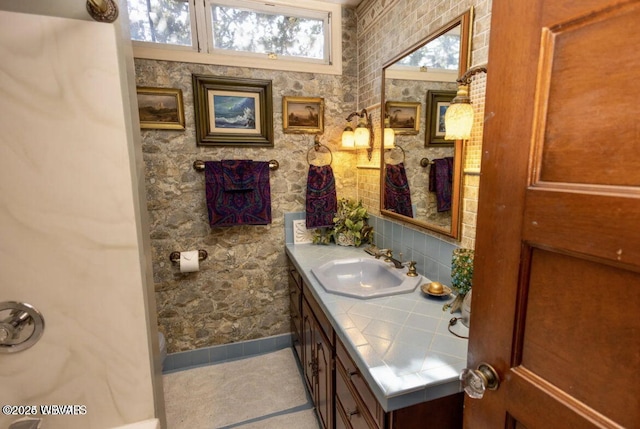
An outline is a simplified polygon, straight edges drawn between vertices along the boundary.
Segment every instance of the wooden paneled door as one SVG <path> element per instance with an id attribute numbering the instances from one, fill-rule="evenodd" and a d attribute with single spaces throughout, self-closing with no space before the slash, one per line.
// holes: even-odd
<path id="1" fill-rule="evenodd" d="M 498 428 L 640 428 L 640 180 L 640 0 L 493 0 L 484 136 L 469 352 L 470 369 L 485 361 L 494 367 L 502 381 L 496 390 L 487 390 L 482 399 L 465 398 L 464 426 L 469 429 Z"/>

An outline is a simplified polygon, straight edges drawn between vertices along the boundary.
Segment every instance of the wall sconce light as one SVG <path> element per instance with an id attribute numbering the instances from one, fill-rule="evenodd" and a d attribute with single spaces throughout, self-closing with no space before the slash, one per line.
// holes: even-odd
<path id="1" fill-rule="evenodd" d="M 384 141 L 383 146 L 384 144 L 384 149 L 391 149 L 395 148 L 395 130 L 390 127 L 390 121 L 389 117 L 385 113 L 384 126 L 383 135 Z"/>
<path id="2" fill-rule="evenodd" d="M 355 131 L 349 124 L 345 128 L 342 135 L 342 147 L 346 149 L 351 149 L 366 148 L 367 150 L 368 159 L 371 160 L 373 148 L 374 136 L 372 124 L 371 115 L 368 115 L 366 109 L 363 109 L 359 112 L 353 112 L 345 119 L 350 122 L 355 116 L 359 117 Z"/>
<path id="3" fill-rule="evenodd" d="M 482 72 L 486 73 L 488 69 L 484 66 L 478 66 L 468 70 L 463 76 L 457 79 L 458 87 L 456 96 L 452 101 L 445 114 L 445 140 L 466 140 L 470 139 L 474 113 L 469 96 L 469 86 L 474 75 Z"/>

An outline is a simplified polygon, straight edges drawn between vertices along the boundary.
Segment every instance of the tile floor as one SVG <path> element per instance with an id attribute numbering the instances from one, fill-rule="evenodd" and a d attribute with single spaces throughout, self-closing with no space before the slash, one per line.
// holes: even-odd
<path id="1" fill-rule="evenodd" d="M 197 367 L 169 373 L 163 376 L 167 425 L 170 429 L 318 429 L 319 425 L 296 359 L 291 348 L 228 362 Z"/>

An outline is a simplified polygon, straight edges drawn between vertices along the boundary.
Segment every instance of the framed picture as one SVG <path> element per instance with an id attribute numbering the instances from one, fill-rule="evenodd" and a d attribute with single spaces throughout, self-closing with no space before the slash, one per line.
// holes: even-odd
<path id="1" fill-rule="evenodd" d="M 141 129 L 185 130 L 185 123 L 182 92 L 182 89 L 165 88 L 137 87 L 137 98 Z"/>
<path id="2" fill-rule="evenodd" d="M 197 75 L 192 75 L 194 96 L 196 135 L 197 144 L 205 146 L 250 146 L 273 147 L 272 90 L 272 81 L 264 80 Z"/>
<path id="3" fill-rule="evenodd" d="M 421 102 L 403 102 L 387 101 L 385 104 L 385 109 L 390 121 L 390 127 L 394 130 L 397 135 L 407 135 L 418 134 L 420 128 Z"/>
<path id="4" fill-rule="evenodd" d="M 446 111 L 454 97 L 456 96 L 456 91 L 431 91 L 427 91 L 426 104 L 425 137 L 425 146 L 453 146 L 454 141 L 444 139 L 445 133 L 445 127 L 444 118 Z"/>
<path id="5" fill-rule="evenodd" d="M 297 97 L 285 96 L 283 99 L 283 131 L 286 133 L 305 133 L 318 134 L 323 133 L 324 125 L 324 102 L 323 98 Z"/>

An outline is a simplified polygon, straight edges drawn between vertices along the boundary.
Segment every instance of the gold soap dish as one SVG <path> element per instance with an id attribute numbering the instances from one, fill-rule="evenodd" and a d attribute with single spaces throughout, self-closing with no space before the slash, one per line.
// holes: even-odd
<path id="1" fill-rule="evenodd" d="M 423 284 L 421 287 L 422 292 L 428 295 L 438 297 L 445 297 L 450 295 L 452 291 L 449 287 L 443 285 L 439 282 L 432 282 L 427 284 Z"/>

